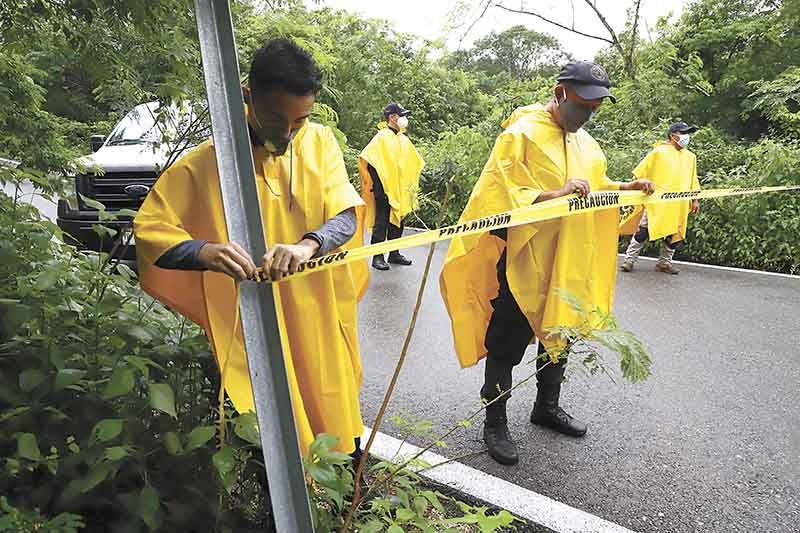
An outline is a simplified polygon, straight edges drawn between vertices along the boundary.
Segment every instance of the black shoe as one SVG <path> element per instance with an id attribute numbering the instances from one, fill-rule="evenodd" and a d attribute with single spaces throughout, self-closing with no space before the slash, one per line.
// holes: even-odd
<path id="1" fill-rule="evenodd" d="M 384 260 L 384 256 L 382 255 L 377 255 L 373 257 L 372 263 L 372 267 L 378 270 L 382 271 L 386 271 L 390 270 L 389 264 Z"/>
<path id="2" fill-rule="evenodd" d="M 484 440 L 488 448 L 489 455 L 497 462 L 504 465 L 514 465 L 518 463 L 519 458 L 516 445 L 511 436 L 507 425 L 506 402 L 501 400 L 486 407 L 486 418 L 484 424 Z"/>
<path id="3" fill-rule="evenodd" d="M 534 424 L 550 428 L 560 433 L 574 437 L 581 437 L 585 435 L 587 431 L 587 424 L 574 418 L 557 405 L 557 399 L 555 403 L 541 400 L 537 391 L 537 400 L 531 414 L 530 421 Z"/>
<path id="4" fill-rule="evenodd" d="M 406 266 L 410 266 L 413 261 L 407 258 L 400 253 L 396 251 L 389 253 L 388 258 L 389 263 L 401 265 Z"/>

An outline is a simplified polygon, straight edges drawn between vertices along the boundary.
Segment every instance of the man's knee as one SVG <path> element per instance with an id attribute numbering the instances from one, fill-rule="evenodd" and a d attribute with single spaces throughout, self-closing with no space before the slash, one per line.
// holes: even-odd
<path id="1" fill-rule="evenodd" d="M 638 231 L 634 234 L 634 238 L 640 243 L 643 243 L 649 240 L 649 231 L 647 226 L 639 226 Z"/>

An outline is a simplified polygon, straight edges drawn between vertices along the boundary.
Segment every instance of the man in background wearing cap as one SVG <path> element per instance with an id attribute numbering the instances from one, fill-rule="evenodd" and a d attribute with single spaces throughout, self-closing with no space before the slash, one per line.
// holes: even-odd
<path id="1" fill-rule="evenodd" d="M 624 273 L 632 271 L 641 251 L 648 240 L 663 239 L 658 262 L 655 267 L 657 271 L 675 275 L 679 273 L 672 260 L 678 246 L 685 239 L 689 212 L 696 215 L 700 209 L 698 200 L 695 199 L 683 202 L 674 202 L 656 205 L 648 205 L 624 225 L 620 233 L 627 234 L 633 233 L 621 269 Z M 687 149 L 689 142 L 689 135 L 695 132 L 697 128 L 684 122 L 675 122 L 668 128 L 668 141 L 656 143 L 653 148 L 637 166 L 633 172 L 634 177 L 652 180 L 660 190 L 671 191 L 700 190 L 696 167 L 696 155 Z"/>
<path id="2" fill-rule="evenodd" d="M 618 211 L 614 208 L 452 239 L 440 280 L 441 291 L 451 319 L 456 351 L 462 367 L 472 366 L 486 356 L 485 378 L 480 397 L 487 404 L 484 437 L 490 456 L 502 464 L 512 465 L 518 461 L 518 452 L 507 425 L 506 404 L 512 384 L 512 368 L 521 362 L 528 345 L 539 339 L 537 364 L 537 395 L 530 421 L 576 438 L 585 434 L 588 427 L 565 412 L 558 404 L 565 369 L 567 340 L 548 332 L 556 326 L 578 326 L 584 321 L 560 293 L 566 292 L 582 303 L 585 308 L 610 311 L 615 283 Z M 606 98 L 614 102 L 607 73 L 601 66 L 586 61 L 567 64 L 562 70 L 551 101 L 544 106 L 537 104 L 516 109 L 507 120 L 460 219 L 472 220 L 532 204 L 575 194 L 583 197 L 596 190 L 653 190 L 653 184 L 643 179 L 621 184 L 606 178 L 606 160 L 596 141 L 582 127 Z"/>
<path id="3" fill-rule="evenodd" d="M 423 160 L 405 133 L 408 127 L 408 117 L 410 112 L 397 103 L 390 103 L 383 110 L 385 121 L 378 125 L 379 130 L 359 155 L 359 171 L 361 178 L 361 193 L 366 205 L 366 223 L 372 226 L 371 244 L 399 238 L 403 232 L 403 218 L 416 207 L 420 173 L 424 165 Z M 388 264 L 382 254 L 373 257 L 372 266 L 379 270 L 389 270 L 389 263 L 401 265 L 411 265 L 412 261 L 396 250 L 388 253 Z"/>

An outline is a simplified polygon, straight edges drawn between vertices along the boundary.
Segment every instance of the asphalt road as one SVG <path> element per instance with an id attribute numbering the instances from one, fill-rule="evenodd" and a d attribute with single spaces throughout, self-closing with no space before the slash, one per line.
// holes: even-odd
<path id="1" fill-rule="evenodd" d="M 31 183 L 27 182 L 21 185 L 19 192 L 15 191 L 15 187 L 11 183 L 3 185 L 3 192 L 13 198 L 17 195 L 18 201 L 31 204 L 39 209 L 43 215 L 54 222 L 57 217 L 57 204 L 38 194 Z"/>
<path id="2" fill-rule="evenodd" d="M 482 421 L 447 438 L 448 448 L 435 451 L 480 469 L 524 487 L 638 531 L 671 532 L 705 531 L 722 532 L 800 531 L 800 279 L 686 266 L 678 277 L 653 272 L 653 262 L 640 262 L 636 271 L 618 276 L 615 314 L 621 326 L 636 333 L 645 342 L 653 358 L 653 376 L 643 384 L 634 385 L 620 380 L 574 372 L 562 392 L 562 404 L 571 414 L 590 423 L 588 436 L 577 441 L 529 424 L 528 417 L 537 391 L 533 382 L 521 388 L 509 402 L 510 428 L 520 447 L 521 461 L 516 467 L 501 467 L 486 456 L 480 434 Z M 438 276 L 446 248 L 445 242 L 436 253 L 417 327 L 389 414 L 433 423 L 432 435 L 442 433 L 477 407 L 483 366 L 460 370 L 453 351 L 449 323 L 438 289 Z M 416 261 L 412 267 L 394 267 L 389 273 L 374 271 L 370 288 L 360 307 L 361 342 L 365 376 L 362 398 L 367 423 L 372 423 L 402 345 L 421 277 L 426 247 L 405 252 Z M 380 430 L 401 437 L 397 426 L 388 420 Z M 514 379 L 530 375 L 532 366 L 522 364 Z M 431 439 L 413 436 L 409 440 L 420 446 Z"/>

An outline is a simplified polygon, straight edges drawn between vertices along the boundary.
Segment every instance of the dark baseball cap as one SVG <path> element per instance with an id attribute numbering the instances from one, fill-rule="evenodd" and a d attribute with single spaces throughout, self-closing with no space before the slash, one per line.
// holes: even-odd
<path id="1" fill-rule="evenodd" d="M 671 124 L 668 130 L 668 136 L 674 133 L 682 133 L 680 134 L 689 133 L 695 133 L 699 129 L 695 126 L 690 126 L 685 122 L 679 121 Z"/>
<path id="2" fill-rule="evenodd" d="M 406 109 L 401 105 L 395 102 L 392 102 L 385 106 L 383 110 L 384 117 L 387 117 L 392 114 L 397 114 L 400 116 L 408 116 L 412 112 Z"/>
<path id="3" fill-rule="evenodd" d="M 596 100 L 608 97 L 615 104 L 617 99 L 611 94 L 610 89 L 611 84 L 607 73 L 603 67 L 595 63 L 587 61 L 577 61 L 568 63 L 562 68 L 557 80 L 568 84 L 579 96 L 585 100 Z"/>

